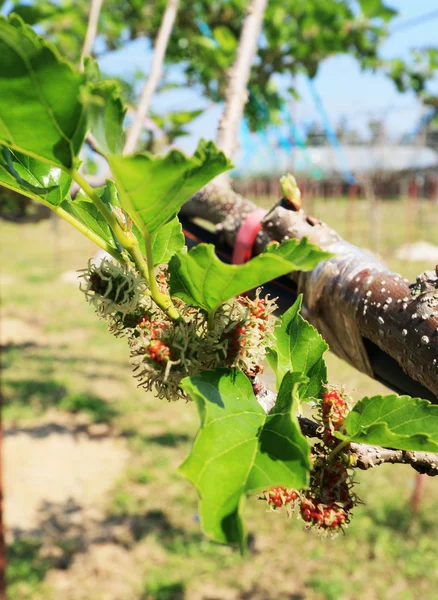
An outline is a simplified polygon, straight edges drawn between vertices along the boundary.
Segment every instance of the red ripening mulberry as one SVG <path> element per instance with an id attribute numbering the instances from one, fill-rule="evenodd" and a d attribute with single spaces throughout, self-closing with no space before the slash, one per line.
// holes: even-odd
<path id="1" fill-rule="evenodd" d="M 303 498 L 301 502 L 300 511 L 303 520 L 308 524 L 317 526 L 322 529 L 331 530 L 341 528 L 346 522 L 348 518 L 348 514 L 345 509 L 334 502 L 327 504 L 322 504 L 318 498 Z"/>
<path id="2" fill-rule="evenodd" d="M 160 340 L 152 340 L 148 346 L 145 351 L 153 361 L 160 365 L 166 364 L 169 359 L 171 359 L 171 350 L 169 346 L 164 342 Z"/>
<path id="3" fill-rule="evenodd" d="M 321 408 L 322 406 L 322 420 L 324 427 L 326 436 L 328 439 L 324 441 L 331 441 L 332 432 L 341 430 L 344 424 L 345 419 L 349 411 L 348 403 L 344 397 L 336 390 L 330 390 L 332 391 L 325 392 L 323 398 Z"/>
<path id="4" fill-rule="evenodd" d="M 142 329 L 148 331 L 153 340 L 159 336 L 160 330 L 166 329 L 169 324 L 164 321 L 160 321 L 158 322 L 154 320 L 146 313 L 138 319 L 138 326 Z"/>
<path id="5" fill-rule="evenodd" d="M 298 499 L 299 495 L 295 490 L 289 490 L 283 487 L 274 487 L 267 491 L 265 494 L 268 504 L 272 505 L 275 507 L 281 508 L 285 505 Z"/>
<path id="6" fill-rule="evenodd" d="M 338 460 L 331 464 L 328 464 L 319 469 L 315 469 L 313 480 L 314 485 L 316 485 L 315 493 L 323 504 L 330 504 L 335 503 L 340 505 L 347 511 L 353 507 L 354 503 L 354 497 L 350 492 L 351 485 L 347 468 Z"/>

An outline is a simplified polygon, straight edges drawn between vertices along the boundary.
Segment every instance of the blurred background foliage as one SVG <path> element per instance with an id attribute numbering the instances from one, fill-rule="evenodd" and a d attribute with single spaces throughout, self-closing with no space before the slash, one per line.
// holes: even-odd
<path id="1" fill-rule="evenodd" d="M 289 75 L 289 92 L 294 92 L 293 77 L 300 72 L 314 78 L 322 61 L 333 54 L 346 53 L 355 57 L 363 69 L 382 70 L 393 80 L 399 90 L 411 89 L 420 94 L 425 93 L 425 83 L 437 66 L 437 50 L 425 48 L 415 51 L 407 61 L 396 57 L 384 61 L 379 54 L 379 48 L 388 37 L 390 21 L 397 15 L 397 11 L 381 0 L 270 0 L 265 14 L 263 30 L 249 83 L 250 99 L 246 106 L 245 115 L 252 130 L 259 130 L 276 120 L 283 103 L 284 90 L 280 90 L 276 79 L 277 75 Z M 247 4 L 246 0 L 182 0 L 176 22 L 166 54 L 167 64 L 179 65 L 185 80 L 177 85 L 197 86 L 204 96 L 214 102 L 220 102 L 224 99 L 228 72 L 235 58 L 242 22 Z M 96 51 L 98 58 L 138 38 L 145 38 L 153 45 L 166 4 L 166 0 L 106 0 L 102 7 Z M 78 62 L 86 29 L 89 7 L 87 0 L 34 0 L 30 5 L 16 0 L 12 9 L 56 44 L 60 51 L 74 62 Z M 135 101 L 135 81 L 123 81 L 128 101 Z"/>

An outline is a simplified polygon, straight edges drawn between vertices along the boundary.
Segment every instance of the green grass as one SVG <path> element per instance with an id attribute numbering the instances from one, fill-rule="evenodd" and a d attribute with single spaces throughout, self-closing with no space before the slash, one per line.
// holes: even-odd
<path id="1" fill-rule="evenodd" d="M 117 410 L 102 399 L 92 394 L 82 393 L 71 394 L 66 396 L 58 403 L 58 409 L 73 413 L 83 413 L 87 415 L 96 423 L 108 423 L 118 414 Z"/>
<path id="2" fill-rule="evenodd" d="M 44 592 L 44 587 L 42 583 L 50 566 L 50 562 L 40 556 L 42 546 L 42 542 L 37 539 L 29 537 L 23 537 L 10 544 L 7 550 L 7 578 L 8 594 L 10 598 L 21 598 L 24 600 L 35 598 L 36 595 Z"/>
<path id="3" fill-rule="evenodd" d="M 267 511 L 264 502 L 250 497 L 244 509 L 252 541 L 248 555 L 242 558 L 235 550 L 213 543 L 202 535 L 197 514 L 197 500 L 195 491 L 176 471 L 187 455 L 199 423 L 194 404 L 181 402 L 168 404 L 137 388 L 132 377 L 125 340 L 110 337 L 74 285 L 61 282 L 63 272 L 83 268 L 96 249 L 65 223 L 43 222 L 31 225 L 2 224 L 1 272 L 7 281 L 2 287 L 4 321 L 14 319 L 20 323 L 19 341 L 8 343 L 3 352 L 5 421 L 32 424 L 43 415 L 69 413 L 85 415 L 90 422 L 106 422 L 131 452 L 128 466 L 105 500 L 105 529 L 123 528 L 114 538 L 129 554 L 129 563 L 113 575 L 124 580 L 128 590 L 123 593 L 124 600 L 214 598 L 222 599 L 305 600 L 434 600 L 438 586 L 438 557 L 435 548 L 438 531 L 438 482 L 428 478 L 419 514 L 413 516 L 408 505 L 416 475 L 410 468 L 386 466 L 358 475 L 357 492 L 365 504 L 357 508 L 346 534 L 331 541 L 304 530 L 299 520 Z M 381 204 L 381 254 L 390 267 L 411 279 L 430 264 L 402 263 L 394 258 L 396 248 L 409 240 L 422 239 L 435 243 L 438 207 L 426 204 L 407 223 L 407 207 L 399 201 Z M 47 582 L 54 568 L 43 556 L 47 539 L 34 540 L 23 532 L 10 546 L 8 571 L 11 600 L 60 597 Z M 357 201 L 355 221 L 348 222 L 348 204 L 341 200 L 315 202 L 312 211 L 361 246 L 371 247 L 369 208 L 366 202 Z M 384 391 L 383 386 L 354 370 L 331 354 L 327 356 L 330 380 L 344 385 L 353 398 Z M 71 584 L 62 595 L 63 600 L 82 598 L 116 600 L 122 596 L 104 592 L 107 576 L 96 571 L 90 579 L 70 570 L 70 561 L 62 574 Z M 55 543 L 60 547 L 70 542 L 61 529 Z M 75 587 L 83 594 L 77 597 L 70 589 Z M 72 561 L 79 555 L 73 548 Z"/>
<path id="4" fill-rule="evenodd" d="M 344 577 L 341 572 L 339 576 L 329 576 L 325 577 L 318 574 L 314 575 L 305 582 L 307 586 L 317 592 L 320 593 L 324 600 L 343 600 L 345 589 Z"/>
<path id="5" fill-rule="evenodd" d="M 185 584 L 179 581 L 175 582 L 159 578 L 155 580 L 152 578 L 145 583 L 145 590 L 143 596 L 144 600 L 184 600 L 185 596 Z"/>

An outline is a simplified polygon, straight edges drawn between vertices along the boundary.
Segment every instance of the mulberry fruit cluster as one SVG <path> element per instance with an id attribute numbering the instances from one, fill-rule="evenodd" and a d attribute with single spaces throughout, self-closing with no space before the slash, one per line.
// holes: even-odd
<path id="1" fill-rule="evenodd" d="M 106 259 L 97 265 L 89 261 L 88 268 L 81 271 L 79 277 L 81 279 L 80 288 L 87 300 L 95 309 L 99 316 L 106 318 L 116 314 L 125 315 L 135 310 L 146 288 L 143 280 L 126 265 L 122 265 Z"/>
<path id="2" fill-rule="evenodd" d="M 274 487 L 269 490 L 265 492 L 265 498 L 269 504 L 274 508 L 281 508 L 285 506 L 291 506 L 293 502 L 299 499 L 299 493 L 295 490 L 282 487 Z"/>
<path id="3" fill-rule="evenodd" d="M 354 483 L 348 468 L 344 463 L 343 458 L 331 454 L 334 449 L 339 442 L 333 435 L 335 431 L 342 431 L 345 419 L 349 411 L 348 403 L 345 397 L 336 390 L 332 390 L 324 393 L 323 397 L 318 406 L 318 418 L 321 424 L 322 442 L 314 445 L 312 451 L 313 464 L 308 488 L 300 492 L 296 490 L 279 487 L 271 488 L 264 493 L 263 497 L 273 509 L 286 508 L 289 514 L 295 511 L 308 528 L 312 527 L 324 532 L 335 534 L 345 528 L 350 520 L 350 511 L 359 501 L 353 490 Z"/>
<path id="4" fill-rule="evenodd" d="M 323 439 L 325 444 L 329 446 L 338 443 L 333 433 L 342 431 L 345 419 L 350 409 L 345 395 L 340 394 L 337 390 L 333 389 L 324 393 L 323 398 L 319 406 L 319 418 L 322 424 L 323 430 Z"/>
<path id="5" fill-rule="evenodd" d="M 347 526 L 350 520 L 350 511 L 357 504 L 358 500 L 352 489 L 354 484 L 347 468 L 340 459 L 330 460 L 330 456 L 323 445 L 317 444 L 313 449 L 313 456 L 314 460 L 309 487 L 301 496 L 300 509 L 300 516 L 308 526 L 312 526 L 334 533 Z"/>
<path id="6" fill-rule="evenodd" d="M 134 270 L 105 260 L 98 266 L 91 264 L 80 274 L 83 281 L 81 288 L 90 304 L 94 306 L 99 316 L 108 322 L 110 333 L 127 338 L 135 376 L 140 386 L 156 392 L 159 397 L 174 400 L 185 396 L 179 385 L 183 377 L 195 375 L 204 370 L 220 367 L 236 367 L 252 377 L 260 373 L 274 325 L 272 314 L 276 307 L 275 300 L 260 297 L 260 289 L 253 299 L 243 296 L 230 300 L 217 309 L 212 324 L 208 325 L 207 313 L 200 308 L 188 306 L 179 299 L 173 299 L 182 319 L 173 322 L 152 300 L 146 283 Z M 164 270 L 157 275 L 160 292 L 168 294 L 168 273 Z"/>
<path id="7" fill-rule="evenodd" d="M 289 514 L 296 512 L 308 528 L 312 527 L 324 532 L 335 534 L 346 527 L 350 520 L 350 510 L 359 502 L 352 490 L 353 483 L 347 468 L 339 461 L 330 464 L 325 456 L 324 459 L 317 459 L 312 471 L 310 484 L 307 490 L 299 491 L 282 487 L 275 487 L 268 490 L 262 496 L 273 509 L 286 508 Z"/>

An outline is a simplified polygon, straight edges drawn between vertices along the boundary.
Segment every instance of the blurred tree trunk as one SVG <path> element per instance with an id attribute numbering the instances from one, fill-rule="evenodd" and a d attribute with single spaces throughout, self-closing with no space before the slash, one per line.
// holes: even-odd
<path id="1" fill-rule="evenodd" d="M 178 10 L 179 0 L 168 0 L 166 8 L 155 43 L 150 72 L 146 80 L 144 85 L 134 121 L 128 132 L 123 154 L 129 154 L 135 151 L 139 139 L 144 126 L 144 122 L 149 110 L 152 98 L 156 90 L 161 77 L 162 68 L 169 40 Z"/>

